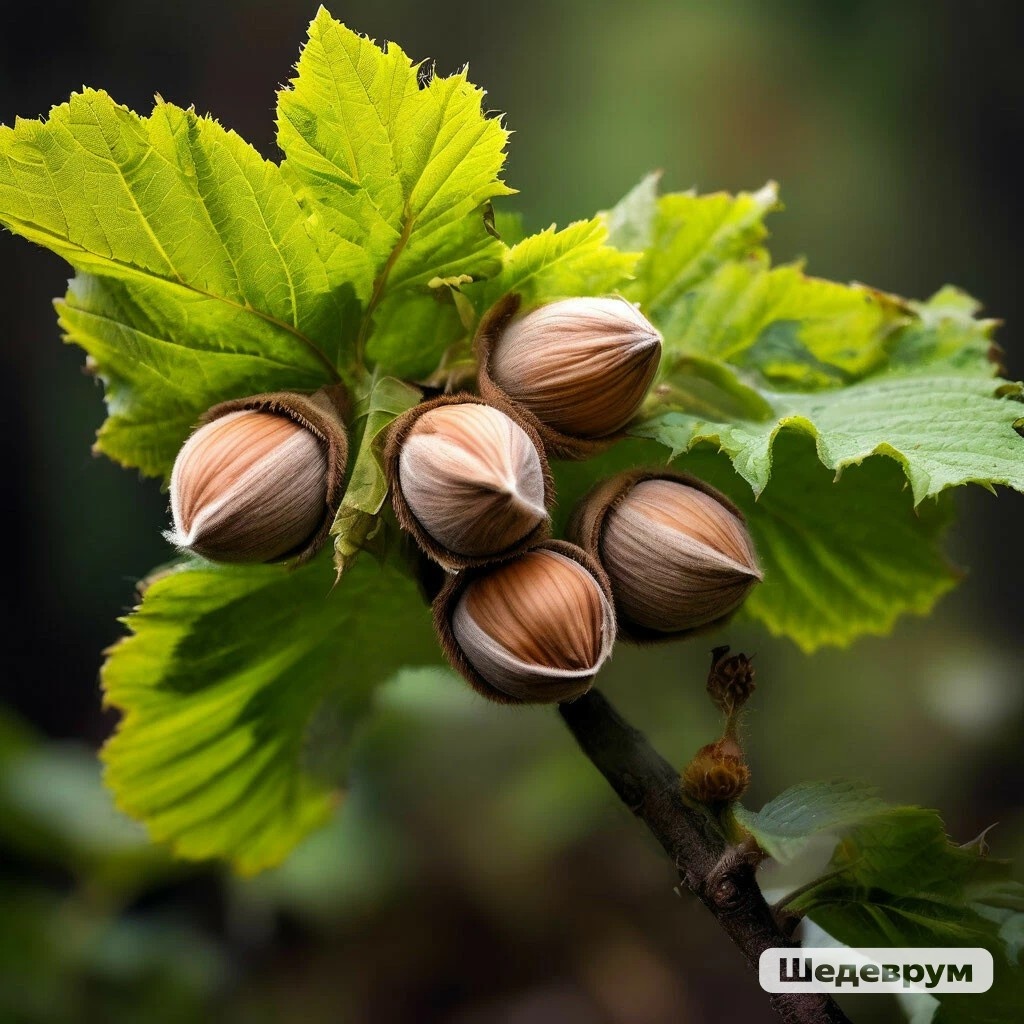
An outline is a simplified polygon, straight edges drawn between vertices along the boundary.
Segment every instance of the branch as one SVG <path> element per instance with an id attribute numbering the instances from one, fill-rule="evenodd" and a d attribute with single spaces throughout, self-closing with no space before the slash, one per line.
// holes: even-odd
<path id="1" fill-rule="evenodd" d="M 673 861 L 685 885 L 701 900 L 756 971 L 760 955 L 767 948 L 796 946 L 780 928 L 763 897 L 755 877 L 755 866 L 747 850 L 728 843 L 710 809 L 684 799 L 679 774 L 650 744 L 644 735 L 626 722 L 598 690 L 592 690 L 574 701 L 559 705 L 559 712 L 583 751 L 633 813 L 645 823 Z M 769 996 L 772 1006 L 786 1024 L 850 1024 L 847 1017 L 827 994 L 783 993 Z"/>

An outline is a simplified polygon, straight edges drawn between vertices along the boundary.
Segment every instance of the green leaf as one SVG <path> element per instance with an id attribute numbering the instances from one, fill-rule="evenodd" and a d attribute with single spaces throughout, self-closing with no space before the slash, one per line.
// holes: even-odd
<path id="1" fill-rule="evenodd" d="M 825 833 L 837 837 L 837 845 L 825 875 L 798 890 L 784 901 L 788 909 L 808 916 L 835 938 L 854 947 L 925 946 L 983 946 L 994 954 L 996 983 L 987 994 L 966 996 L 942 995 L 938 1021 L 1008 1021 L 1024 996 L 1024 974 L 1020 959 L 1024 929 L 1024 885 L 1010 880 L 1007 864 L 986 858 L 983 841 L 959 847 L 950 842 L 936 811 L 885 804 L 871 787 L 842 781 L 801 785 L 785 792 L 756 813 L 737 807 L 736 817 L 769 854 L 787 859 L 813 836 Z"/>
<path id="2" fill-rule="evenodd" d="M 696 197 L 655 196 L 648 180 L 607 217 L 623 219 L 635 233 L 649 217 L 651 246 L 628 293 L 660 310 L 666 341 L 660 376 L 632 435 L 663 443 L 686 470 L 708 475 L 746 511 L 765 563 L 767 581 L 752 594 L 745 609 L 776 633 L 790 636 L 808 651 L 823 643 L 847 643 L 862 632 L 884 633 L 903 611 L 927 612 L 954 580 L 938 545 L 950 508 L 920 505 L 925 499 L 970 482 L 1024 488 L 1021 386 L 993 379 L 991 321 L 976 319 L 977 303 L 954 289 L 944 289 L 926 303 L 908 303 L 871 291 L 808 278 L 796 267 L 769 269 L 765 253 L 755 247 L 763 235 L 753 197 L 718 197 L 705 208 Z M 669 289 L 655 282 L 652 260 L 668 260 L 673 247 L 659 244 L 653 227 L 676 209 L 675 269 L 683 286 Z M 744 487 L 707 450 L 711 445 L 727 456 Z M 902 492 L 904 478 L 911 483 L 912 503 Z M 808 435 L 815 444 L 796 442 L 797 434 Z M 787 381 L 790 391 L 766 382 Z"/>
<path id="3" fill-rule="evenodd" d="M 616 206 L 602 214 L 608 230 L 609 242 L 620 250 L 641 252 L 653 248 L 655 221 L 658 211 L 658 188 L 661 172 L 652 172 L 644 177 Z M 650 260 L 656 258 L 656 253 L 648 253 L 645 259 Z"/>
<path id="4" fill-rule="evenodd" d="M 992 338 L 999 321 L 977 318 L 981 305 L 967 293 L 947 285 L 925 302 L 908 302 L 908 306 L 917 316 L 898 334 L 888 358 L 891 372 L 921 372 L 926 370 L 947 373 L 961 373 L 983 377 L 996 375 L 998 348 Z"/>
<path id="5" fill-rule="evenodd" d="M 782 863 L 789 863 L 796 859 L 813 837 L 823 834 L 838 837 L 854 826 L 862 823 L 885 811 L 888 806 L 878 795 L 877 788 L 858 780 L 838 779 L 825 782 L 811 782 L 799 784 L 785 791 L 755 813 L 738 804 L 733 810 L 734 817 L 756 840 L 759 846 L 772 858 Z"/>
<path id="6" fill-rule="evenodd" d="M 703 357 L 726 361 L 756 370 L 775 384 L 808 388 L 831 386 L 854 379 L 884 362 L 886 338 L 910 316 L 910 309 L 894 298 L 866 288 L 839 284 L 804 275 L 801 265 L 772 268 L 764 247 L 766 214 L 779 207 L 774 182 L 753 193 L 697 195 L 690 193 L 657 194 L 657 176 L 649 176 L 604 217 L 612 231 L 612 244 L 646 249 L 626 290 L 665 335 L 663 373 L 671 374 L 676 358 Z"/>
<path id="7" fill-rule="evenodd" d="M 764 421 L 774 418 L 775 410 L 765 396 L 756 388 L 744 382 L 736 371 L 727 364 L 697 356 L 676 356 L 673 361 L 673 371 L 655 386 L 648 408 L 668 407 L 675 411 L 672 415 L 684 414 L 697 421 L 728 422 L 735 420 Z M 650 418 L 634 429 L 634 435 L 668 440 L 670 433 L 679 427 Z M 672 443 L 673 457 L 677 457 L 688 448 Z"/>
<path id="8" fill-rule="evenodd" d="M 323 556 L 295 572 L 269 566 L 233 568 L 190 562 L 158 575 L 146 589 L 142 605 L 126 620 L 134 634 L 114 647 L 102 675 L 106 701 L 124 712 L 117 732 L 104 749 L 107 779 L 121 808 L 145 823 L 154 839 L 170 841 L 177 855 L 189 858 L 226 857 L 244 874 L 278 863 L 304 835 L 327 818 L 336 800 L 336 781 L 323 778 L 310 769 L 311 721 L 325 699 L 338 711 L 343 736 L 349 734 L 369 706 L 372 689 L 401 665 L 436 662 L 439 658 L 426 611 L 413 582 L 394 568 L 359 559 L 335 589 L 331 558 Z"/>
<path id="9" fill-rule="evenodd" d="M 313 22 L 291 86 L 279 92 L 278 141 L 286 156 L 282 169 L 297 193 L 338 236 L 358 244 L 372 262 L 376 279 L 361 331 L 369 355 L 385 372 L 401 372 L 406 350 L 415 347 L 392 304 L 407 310 L 435 302 L 428 285 L 432 278 L 485 277 L 498 270 L 501 245 L 488 228 L 489 200 L 513 192 L 499 179 L 508 135 L 499 120 L 484 115 L 482 91 L 469 83 L 464 72 L 445 78 L 433 75 L 421 86 L 419 69 L 394 42 L 383 49 L 337 22 L 322 7 Z M 419 360 L 427 364 L 444 350 L 427 349 Z"/>
<path id="10" fill-rule="evenodd" d="M 839 366 L 835 343 L 811 340 L 832 331 L 843 337 L 845 318 L 839 311 L 854 292 L 837 285 L 803 279 L 790 268 L 782 268 L 793 288 L 792 297 L 833 294 L 839 304 L 818 324 L 814 305 L 798 318 L 771 322 L 751 349 L 743 342 L 726 351 L 713 344 L 695 346 L 719 351 L 715 359 L 686 355 L 676 346 L 668 346 L 660 377 L 642 419 L 631 432 L 666 444 L 676 457 L 707 441 L 729 454 L 737 471 L 759 495 L 773 472 L 773 445 L 782 429 L 802 430 L 815 439 L 819 461 L 838 474 L 875 453 L 892 457 L 902 466 L 918 503 L 947 489 L 971 483 L 1024 487 L 1024 449 L 1019 432 L 1024 415 L 1020 385 L 992 379 L 997 367 L 991 362 L 993 321 L 976 319 L 977 303 L 962 293 L 947 287 L 927 302 L 906 304 L 864 291 L 859 300 L 879 318 L 868 345 L 884 362 L 859 380 Z M 788 357 L 793 383 L 829 385 L 825 390 L 780 391 L 762 384 L 764 377 L 781 376 Z M 716 388 L 707 400 L 709 367 L 714 367 Z M 760 351 L 758 373 L 751 368 L 751 352 Z M 711 320 L 701 322 L 700 330 L 718 331 Z M 737 307 L 729 303 L 730 317 L 738 322 Z M 817 359 L 831 350 L 830 364 Z M 959 425 L 951 438 L 949 422 Z M 729 366 L 723 359 L 746 365 Z"/>
<path id="11" fill-rule="evenodd" d="M 388 483 L 382 463 L 381 446 L 385 430 L 397 416 L 416 405 L 422 396 L 418 390 L 392 377 L 385 377 L 376 381 L 359 397 L 356 410 L 355 426 L 362 429 L 361 440 L 345 493 L 331 530 L 334 540 L 335 561 L 339 574 L 345 571 L 375 530 L 377 519 L 387 497 Z"/>
<path id="12" fill-rule="evenodd" d="M 787 636 L 808 652 L 826 644 L 847 645 L 862 634 L 886 634 L 900 615 L 910 612 L 924 615 L 957 580 L 942 551 L 942 538 L 951 516 L 949 502 L 930 503 L 915 510 L 897 464 L 877 457 L 847 471 L 838 482 L 817 460 L 808 437 L 786 429 L 776 440 L 773 477 L 756 500 L 747 482 L 733 470 L 727 457 L 702 445 L 679 461 L 677 468 L 694 474 L 726 493 L 745 513 L 764 572 L 764 582 L 754 588 L 743 607 L 745 614 L 763 623 L 773 635 Z M 571 512 L 573 500 L 595 480 L 625 467 L 665 462 L 666 450 L 637 440 L 626 442 L 587 464 L 555 464 L 562 519 Z"/>
<path id="13" fill-rule="evenodd" d="M 428 294 L 406 291 L 397 294 L 379 307 L 374 319 L 374 330 L 368 354 L 379 370 L 384 366 L 391 375 L 412 380 L 423 380 L 435 369 L 448 349 L 467 336 L 467 332 L 453 299 L 458 291 L 439 279 L 436 287 L 431 287 Z"/>
<path id="14" fill-rule="evenodd" d="M 276 166 L 217 123 L 159 100 L 150 118 L 141 118 L 100 92 L 87 90 L 52 110 L 48 122 L 18 120 L 14 128 L 0 127 L 0 224 L 60 254 L 81 273 L 59 310 L 67 337 L 89 351 L 98 374 L 110 380 L 114 420 L 99 440 L 99 449 L 148 473 L 163 473 L 190 424 L 215 400 L 280 386 L 314 387 L 337 377 L 346 308 L 359 293 L 369 294 L 370 269 L 356 247 L 324 235 L 307 219 Z"/>
<path id="15" fill-rule="evenodd" d="M 608 228 L 601 217 L 586 221 L 578 221 L 559 231 L 554 225 L 517 243 L 506 251 L 501 271 L 492 281 L 465 289 L 480 313 L 511 291 L 521 295 L 524 310 L 557 298 L 607 294 L 623 286 L 630 277 L 639 255 L 635 253 L 620 252 L 608 244 Z"/>
<path id="16" fill-rule="evenodd" d="M 1024 417 L 1021 385 L 999 385 L 984 377 L 891 373 L 877 375 L 844 388 L 810 393 L 780 393 L 764 390 L 759 395 L 770 408 L 770 417 L 756 421 L 715 410 L 711 417 L 682 412 L 667 412 L 632 428 L 635 434 L 661 441 L 678 457 L 701 442 L 712 442 L 729 455 L 737 471 L 759 495 L 774 472 L 773 448 L 782 429 L 801 430 L 814 438 L 820 463 L 839 474 L 874 454 L 886 455 L 900 463 L 913 490 L 915 505 L 947 489 L 971 483 L 1006 485 L 1024 490 L 1024 443 L 1014 426 Z M 682 373 L 672 380 L 671 387 L 684 388 L 689 374 Z M 957 423 L 956 433 L 951 436 L 950 423 Z"/>
<path id="17" fill-rule="evenodd" d="M 646 250 L 637 268 L 635 282 L 629 287 L 629 296 L 640 304 L 659 327 L 686 294 L 713 275 L 722 265 L 762 251 L 760 246 L 767 234 L 763 221 L 766 215 L 779 207 L 776 185 L 772 181 L 754 193 L 696 195 L 690 192 L 657 196 L 658 175 L 649 175 L 605 216 L 611 231 L 611 243 L 620 248 Z"/>
<path id="18" fill-rule="evenodd" d="M 863 634 L 885 635 L 903 613 L 926 614 L 959 578 L 944 555 L 942 542 L 953 513 L 950 501 L 937 501 L 916 509 L 896 464 L 877 457 L 847 471 L 838 482 L 815 459 L 811 444 L 798 434 L 787 430 L 776 441 L 773 478 L 756 501 L 745 483 L 727 469 L 724 457 L 703 447 L 681 462 L 681 467 L 719 487 L 733 499 L 746 515 L 765 574 L 764 582 L 754 588 L 744 605 L 744 612 L 764 624 L 773 635 L 790 637 L 807 653 L 825 644 L 845 646 Z"/>
<path id="19" fill-rule="evenodd" d="M 888 296 L 859 286 L 849 286 L 807 276 L 798 264 L 769 269 L 766 255 L 721 264 L 701 286 L 686 292 L 672 305 L 651 316 L 664 335 L 666 356 L 662 370 L 671 373 L 675 355 L 697 355 L 715 358 L 757 371 L 772 384 L 807 389 L 836 386 L 856 379 L 885 363 L 888 337 L 909 318 L 906 309 Z"/>
<path id="20" fill-rule="evenodd" d="M 57 303 L 58 319 L 67 339 L 89 352 L 88 367 L 104 381 L 109 416 L 98 432 L 96 450 L 149 475 L 168 475 L 181 444 L 204 410 L 228 397 L 274 390 L 314 390 L 330 380 L 322 365 L 296 351 L 283 360 L 276 356 L 277 329 L 241 309 L 195 293 L 173 294 L 161 283 L 151 285 L 80 274 L 71 283 L 66 297 Z"/>

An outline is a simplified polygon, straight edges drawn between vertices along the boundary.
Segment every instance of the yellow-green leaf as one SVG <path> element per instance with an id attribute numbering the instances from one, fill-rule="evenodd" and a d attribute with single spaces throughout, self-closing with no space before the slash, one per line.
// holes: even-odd
<path id="1" fill-rule="evenodd" d="M 274 566 L 224 567 L 189 562 L 161 573 L 148 585 L 140 605 L 126 621 L 133 634 L 113 647 L 102 674 L 106 702 L 124 714 L 116 733 L 103 750 L 107 779 L 121 808 L 145 823 L 154 839 L 170 842 L 179 857 L 226 858 L 245 874 L 279 863 L 304 835 L 325 820 L 338 799 L 338 780 L 323 778 L 311 768 L 311 723 L 319 706 L 328 696 L 348 735 L 368 708 L 373 687 L 402 665 L 435 662 L 439 657 L 426 610 L 413 581 L 392 567 L 361 559 L 335 588 L 331 558 L 325 554 L 296 572 Z"/>

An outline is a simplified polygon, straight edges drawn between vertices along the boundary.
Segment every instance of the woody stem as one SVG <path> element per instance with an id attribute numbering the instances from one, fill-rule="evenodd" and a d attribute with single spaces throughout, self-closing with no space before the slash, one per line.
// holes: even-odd
<path id="1" fill-rule="evenodd" d="M 763 897 L 755 877 L 755 864 L 748 851 L 739 845 L 730 844 L 710 809 L 684 799 L 678 771 L 651 746 L 645 735 L 627 723 L 601 693 L 593 689 L 578 699 L 558 706 L 560 714 L 582 750 L 609 783 L 622 801 L 649 829 L 673 861 L 683 883 L 702 902 L 741 951 L 749 966 L 756 969 L 762 951 L 776 947 L 791 948 L 796 945 L 784 934 Z M 781 1019 L 790 1024 L 849 1024 L 848 1018 L 828 995 L 812 993 L 782 993 L 769 996 L 770 1003 Z"/>

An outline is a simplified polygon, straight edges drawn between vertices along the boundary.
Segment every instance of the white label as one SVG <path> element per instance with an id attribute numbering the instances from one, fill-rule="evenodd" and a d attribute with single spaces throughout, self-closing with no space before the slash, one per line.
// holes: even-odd
<path id="1" fill-rule="evenodd" d="M 983 993 L 992 986 L 994 973 L 993 957 L 987 949 L 978 948 L 853 948 L 839 946 L 823 948 L 772 948 L 762 952 L 759 963 L 759 979 L 763 990 L 772 993 L 799 992 L 838 992 L 854 990 L 861 992 Z"/>

